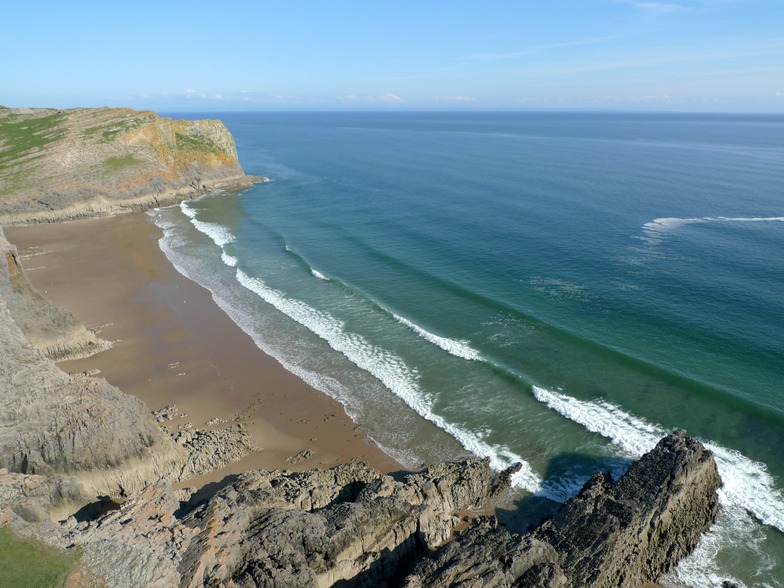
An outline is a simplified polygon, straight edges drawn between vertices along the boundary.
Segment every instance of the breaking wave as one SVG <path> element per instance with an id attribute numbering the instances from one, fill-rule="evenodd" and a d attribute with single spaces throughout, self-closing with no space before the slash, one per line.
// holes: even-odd
<path id="1" fill-rule="evenodd" d="M 652 245 L 660 243 L 667 235 L 686 225 L 693 224 L 724 222 L 784 222 L 784 217 L 720 217 L 673 218 L 675 217 L 658 218 L 643 225 L 642 230 L 644 235 L 640 238 Z"/>
<path id="2" fill-rule="evenodd" d="M 432 343 L 451 354 L 464 359 L 473 361 L 482 359 L 480 353 L 474 349 L 470 347 L 470 341 L 450 339 L 436 335 L 426 330 L 407 319 L 394 313 L 391 313 L 396 320 L 411 330 L 422 338 Z"/>
<path id="3" fill-rule="evenodd" d="M 714 453 L 717 467 L 724 484 L 718 491 L 722 512 L 718 523 L 702 542 L 693 556 L 692 564 L 686 564 L 683 570 L 677 569 L 682 580 L 688 580 L 685 576 L 691 574 L 707 574 L 705 563 L 714 559 L 718 548 L 713 544 L 720 543 L 724 546 L 730 541 L 753 542 L 758 530 L 755 519 L 784 533 L 784 495 L 775 483 L 765 465 L 744 456 L 739 452 L 705 440 L 704 446 Z M 602 401 L 584 401 L 534 385 L 533 394 L 537 400 L 590 431 L 606 437 L 626 454 L 637 457 L 651 450 L 667 431 L 662 427 L 630 414 L 610 403 Z M 704 585 L 705 581 L 699 580 L 695 585 Z"/>
<path id="4" fill-rule="evenodd" d="M 398 356 L 369 342 L 360 335 L 345 331 L 343 322 L 328 313 L 315 309 L 303 302 L 289 297 L 283 293 L 267 286 L 261 279 L 252 277 L 238 268 L 235 276 L 241 285 L 324 340 L 335 350 L 341 353 L 354 364 L 370 373 L 421 416 L 451 435 L 467 450 L 480 457 L 489 458 L 491 467 L 500 471 L 517 463 L 523 464 L 521 470 L 515 474 L 512 481 L 515 486 L 533 492 L 541 488 L 541 479 L 522 458 L 505 446 L 486 443 L 478 434 L 447 420 L 433 412 L 431 403 L 418 385 L 419 373 L 410 367 Z"/>

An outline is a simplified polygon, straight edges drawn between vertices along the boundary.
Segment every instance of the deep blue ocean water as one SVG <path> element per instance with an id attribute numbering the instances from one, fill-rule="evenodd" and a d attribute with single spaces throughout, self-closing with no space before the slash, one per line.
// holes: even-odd
<path id="1" fill-rule="evenodd" d="M 718 586 L 724 578 L 751 585 L 784 587 L 784 116 L 480 113 L 268 113 L 207 115 L 224 121 L 233 133 L 245 171 L 271 179 L 242 192 L 217 195 L 154 212 L 154 221 L 164 229 L 163 251 L 182 272 L 211 289 L 220 306 L 267 351 L 295 373 L 338 400 L 372 438 L 406 466 L 472 454 L 489 457 L 498 469 L 519 460 L 525 466 L 515 480 L 520 508 L 545 508 L 574 494 L 593 472 L 603 469 L 619 474 L 669 430 L 683 427 L 715 451 L 723 481 L 721 520 L 664 585 Z"/>

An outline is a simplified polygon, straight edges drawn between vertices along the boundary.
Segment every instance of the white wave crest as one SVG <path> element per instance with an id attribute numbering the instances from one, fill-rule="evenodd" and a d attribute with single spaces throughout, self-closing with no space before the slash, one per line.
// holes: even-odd
<path id="1" fill-rule="evenodd" d="M 237 258 L 233 256 L 228 254 L 224 251 L 222 251 L 221 256 L 222 261 L 229 267 L 236 267 L 238 260 Z"/>
<path id="2" fill-rule="evenodd" d="M 651 244 L 656 244 L 662 241 L 665 236 L 685 225 L 693 224 L 723 222 L 784 222 L 784 217 L 728 217 L 720 216 L 715 217 L 676 218 L 672 217 L 654 219 L 654 220 L 643 225 L 642 230 L 644 234 L 641 238 Z"/>
<path id="3" fill-rule="evenodd" d="M 725 508 L 737 508 L 748 512 L 761 522 L 784 532 L 784 494 L 775 486 L 775 482 L 764 464 L 752 460 L 733 450 L 705 440 L 704 446 L 713 452 L 723 484 L 719 492 L 720 501 Z M 582 425 L 587 429 L 609 439 L 627 453 L 637 457 L 651 450 L 666 432 L 664 428 L 634 416 L 609 403 L 582 401 L 557 392 L 534 386 L 533 393 L 537 399 L 569 419 Z"/>
<path id="4" fill-rule="evenodd" d="M 453 355 L 468 360 L 480 360 L 481 356 L 478 351 L 470 347 L 470 342 L 465 340 L 456 340 L 443 337 L 434 334 L 426 330 L 405 318 L 393 313 L 392 314 L 396 320 L 410 329 L 421 337 Z"/>
<path id="5" fill-rule="evenodd" d="M 180 208 L 184 214 L 190 218 L 190 221 L 196 229 L 209 237 L 215 244 L 221 248 L 235 240 L 235 236 L 225 226 L 215 223 L 207 222 L 198 220 L 196 211 L 187 206 L 186 201 L 180 202 Z"/>
<path id="6" fill-rule="evenodd" d="M 758 526 L 751 517 L 784 533 L 784 496 L 763 464 L 752 460 L 735 451 L 710 442 L 704 442 L 705 447 L 713 452 L 723 484 L 718 493 L 722 509 L 719 521 L 701 541 L 694 553 L 676 569 L 676 577 L 688 585 L 702 586 L 717 585 L 724 579 L 715 574 L 717 553 L 721 550 L 737 550 L 739 542 L 758 558 L 763 553 L 760 545 L 763 540 Z M 650 450 L 666 432 L 664 428 L 634 416 L 609 403 L 601 401 L 582 401 L 561 393 L 534 386 L 533 393 L 537 399 L 569 419 L 582 425 L 588 430 L 599 434 L 609 439 L 626 453 L 638 457 Z"/>
<path id="7" fill-rule="evenodd" d="M 499 471 L 519 462 L 523 468 L 511 479 L 515 486 L 534 492 L 540 488 L 541 480 L 521 457 L 504 446 L 486 443 L 476 434 L 456 424 L 450 422 L 434 412 L 427 397 L 418 385 L 419 373 L 411 368 L 398 356 L 370 343 L 361 336 L 344 330 L 344 323 L 331 315 L 313 308 L 301 301 L 287 297 L 284 293 L 266 286 L 261 279 L 253 278 L 238 268 L 236 275 L 240 284 L 327 342 L 332 348 L 341 353 L 353 363 L 373 375 L 417 413 L 454 437 L 466 449 L 478 456 L 489 458 L 491 467 Z"/>
<path id="8" fill-rule="evenodd" d="M 330 278 L 326 276 L 314 268 L 310 268 L 311 274 L 318 279 L 326 281 L 330 281 Z"/>

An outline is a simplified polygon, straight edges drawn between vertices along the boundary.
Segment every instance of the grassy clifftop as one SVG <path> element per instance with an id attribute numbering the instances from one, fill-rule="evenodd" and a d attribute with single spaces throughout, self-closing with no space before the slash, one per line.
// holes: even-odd
<path id="1" fill-rule="evenodd" d="M 247 177 L 239 164 L 233 138 L 222 122 L 215 120 L 183 121 L 160 117 L 153 112 L 111 108 L 59 110 L 41 109 L 13 109 L 0 107 L 0 225 L 61 220 L 110 214 L 123 210 L 166 204 L 214 189 L 251 183 L 254 178 Z"/>

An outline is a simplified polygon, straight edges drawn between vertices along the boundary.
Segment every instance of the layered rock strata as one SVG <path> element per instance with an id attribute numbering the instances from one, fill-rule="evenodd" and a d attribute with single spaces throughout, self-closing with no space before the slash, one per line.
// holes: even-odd
<path id="1" fill-rule="evenodd" d="M 0 476 L 0 487 L 5 480 L 10 486 L 0 490 L 0 509 L 9 508 L 27 520 L 57 516 L 70 506 L 72 511 L 99 495 L 124 496 L 158 480 L 177 481 L 213 470 L 239 459 L 252 450 L 245 430 L 239 425 L 219 430 L 178 432 L 174 437 L 160 427 L 141 400 L 125 394 L 102 379 L 78 374 L 65 374 L 51 360 L 99 351 L 105 345 L 67 312 L 52 306 L 27 281 L 15 248 L 8 243 L 0 230 L 0 254 L 7 262 L 0 265 L 0 407 L 0 472 L 35 475 L 29 479 Z M 53 485 L 58 489 L 52 496 L 41 490 Z M 44 482 L 39 476 L 55 476 Z"/>
<path id="2" fill-rule="evenodd" d="M 0 107 L 0 225 L 23 224 L 105 216 L 120 212 L 170 204 L 211 191 L 247 186 L 260 179 L 245 175 L 239 163 L 233 138 L 222 122 L 215 120 L 182 121 L 161 117 L 152 112 L 110 108 L 61 110 L 39 109 L 12 109 Z"/>
<path id="3" fill-rule="evenodd" d="M 115 587 L 148 586 L 254 586 L 279 587 L 356 586 L 405 586 L 409 588 L 459 586 L 518 586 L 548 588 L 600 588 L 638 586 L 654 581 L 690 552 L 718 513 L 717 489 L 720 483 L 713 458 L 700 444 L 679 432 L 669 435 L 616 482 L 599 473 L 554 516 L 523 537 L 509 532 L 492 516 L 482 516 L 453 539 L 455 531 L 472 509 L 485 508 L 508 488 L 513 469 L 496 475 L 485 460 L 440 464 L 396 480 L 357 463 L 301 473 L 255 471 L 242 474 L 204 503 L 190 506 L 166 484 L 158 484 L 130 497 L 119 509 L 91 522 L 68 521 L 37 528 L 37 536 L 60 546 L 79 549 L 91 573 Z"/>
<path id="4" fill-rule="evenodd" d="M 86 328 L 68 312 L 53 305 L 36 290 L 32 286 L 26 276 L 16 248 L 6 240 L 0 227 L 0 255 L 5 259 L 5 267 L 0 270 L 0 295 L 14 321 L 29 342 L 51 359 L 57 361 L 88 356 L 108 348 L 109 343 L 97 338 L 94 332 Z"/>
<path id="5" fill-rule="evenodd" d="M 715 520 L 719 508 L 717 490 L 721 483 L 712 454 L 697 441 L 688 437 L 682 431 L 673 433 L 661 440 L 656 447 L 637 462 L 615 483 L 608 474 L 598 474 L 589 480 L 578 495 L 566 502 L 556 515 L 526 536 L 513 535 L 490 519 L 466 532 L 445 548 L 421 562 L 407 581 L 407 587 L 480 585 L 491 586 L 523 586 L 557 588 L 601 588 L 637 586 L 654 581 L 692 551 L 701 536 Z"/>
<path id="6" fill-rule="evenodd" d="M 486 461 L 470 460 L 461 463 L 439 464 L 397 481 L 357 462 L 303 473 L 254 471 L 243 474 L 208 501 L 184 515 L 175 493 L 165 483 L 150 487 L 128 499 L 119 509 L 94 522 L 77 523 L 73 518 L 62 527 L 51 526 L 37 536 L 63 546 L 78 547 L 92 572 L 112 586 L 286 586 L 379 585 L 406 569 L 404 564 L 419 554 L 435 548 L 447 541 L 461 519 L 458 513 L 485 503 L 507 488 L 512 470 L 494 475 Z"/>

